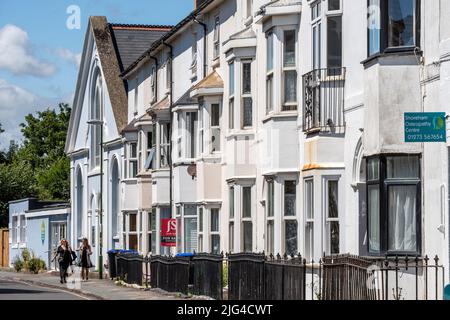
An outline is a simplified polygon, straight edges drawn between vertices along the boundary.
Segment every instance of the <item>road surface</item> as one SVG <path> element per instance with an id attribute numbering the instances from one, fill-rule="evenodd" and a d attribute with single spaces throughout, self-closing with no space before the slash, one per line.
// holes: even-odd
<path id="1" fill-rule="evenodd" d="M 18 281 L 14 280 L 10 280 L 0 279 L 0 300 L 85 300 L 86 298 L 76 294 L 56 289 L 41 287 L 23 282 Z"/>

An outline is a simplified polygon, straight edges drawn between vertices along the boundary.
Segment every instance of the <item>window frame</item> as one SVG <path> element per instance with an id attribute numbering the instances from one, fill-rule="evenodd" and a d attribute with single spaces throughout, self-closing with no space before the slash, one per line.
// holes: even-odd
<path id="1" fill-rule="evenodd" d="M 299 223 L 297 206 L 298 190 L 298 179 L 293 177 L 283 179 L 282 185 L 282 192 L 281 196 L 283 209 L 281 214 L 282 226 L 282 246 L 283 250 L 287 253 L 287 248 L 286 227 L 288 223 L 296 222 L 296 236 L 297 240 L 296 247 L 296 252 L 290 254 L 296 254 L 299 250 Z M 292 183 L 293 181 L 295 188 L 295 215 L 286 215 L 286 182 Z"/>
<path id="2" fill-rule="evenodd" d="M 241 252 L 251 252 L 253 251 L 254 243 L 253 239 L 254 235 L 254 228 L 253 215 L 252 202 L 254 185 L 244 185 L 242 186 L 241 187 L 241 219 L 240 223 L 241 225 Z M 245 227 L 243 226 L 250 224 L 251 228 L 251 244 L 252 248 L 248 251 L 245 250 Z M 250 216 L 244 216 L 245 207 L 244 200 L 244 189 L 249 189 L 250 191 L 250 205 L 249 203 L 250 211 Z"/>
<path id="3" fill-rule="evenodd" d="M 220 55 L 220 14 L 216 14 L 214 16 L 213 41 L 213 60 L 216 60 Z"/>
<path id="4" fill-rule="evenodd" d="M 240 68 L 241 92 L 241 113 L 240 111 L 241 117 L 241 129 L 244 130 L 252 129 L 254 126 L 254 109 L 253 88 L 254 86 L 252 82 L 254 77 L 253 76 L 253 61 L 255 60 L 251 59 L 244 59 L 240 60 Z M 244 65 L 249 65 L 250 71 L 250 92 L 244 92 L 244 81 L 245 83 L 244 74 Z M 245 116 L 244 118 L 245 112 L 245 100 L 251 101 L 251 117 L 250 121 L 251 121 L 250 125 L 244 122 Z"/>
<path id="5" fill-rule="evenodd" d="M 298 65 L 297 61 L 298 59 L 298 47 L 297 49 L 298 41 L 298 32 L 296 28 L 283 28 L 282 31 L 283 38 L 281 42 L 281 50 L 282 54 L 281 59 L 281 69 L 282 67 L 281 75 L 282 91 L 281 89 L 282 100 L 281 112 L 292 111 L 298 111 L 299 87 L 299 78 L 297 69 Z M 293 32 L 294 36 L 294 56 L 295 56 L 293 65 L 286 65 L 285 62 L 286 33 Z M 287 74 L 295 71 L 295 101 L 286 101 L 286 78 Z"/>
<path id="6" fill-rule="evenodd" d="M 314 183 L 315 185 L 314 177 L 308 177 L 304 179 L 304 217 L 305 221 L 304 228 L 304 237 L 305 235 L 304 246 L 305 258 L 310 260 L 314 259 L 315 255 L 314 245 L 315 243 L 315 234 L 314 230 L 315 220 L 315 206 L 314 199 L 315 195 L 314 190 Z M 308 184 L 310 184 L 311 194 L 308 194 Z M 308 239 L 308 229 L 309 230 L 310 236 Z"/>
<path id="7" fill-rule="evenodd" d="M 210 154 L 221 153 L 222 144 L 221 141 L 221 123 L 222 111 L 221 104 L 218 102 L 212 102 L 208 104 L 208 105 L 210 113 L 209 112 L 210 118 L 209 117 L 210 123 Z M 216 139 L 218 136 L 218 142 L 215 144 L 219 147 L 216 151 L 213 147 L 213 136 L 214 138 L 213 132 L 214 132 L 218 133 Z M 217 109 L 216 112 L 213 112 L 213 106 Z M 213 124 L 213 120 L 217 120 L 217 124 Z M 219 118 L 218 119 L 214 119 L 214 115 L 215 115 Z"/>
<path id="8" fill-rule="evenodd" d="M 219 207 L 211 207 L 209 210 L 209 221 L 210 219 L 209 228 L 209 237 L 210 249 L 209 251 L 213 254 L 220 254 L 221 249 L 220 238 L 220 226 L 221 228 L 220 219 L 220 211 L 221 211 Z M 217 230 L 213 230 L 213 210 L 216 211 L 217 209 Z M 213 238 L 217 236 L 219 245 L 219 250 L 215 252 L 213 250 Z"/>
<path id="9" fill-rule="evenodd" d="M 422 154 L 391 154 L 382 154 L 366 157 L 366 189 L 367 199 L 366 203 L 367 221 L 367 251 L 370 256 L 402 256 L 407 255 L 412 256 L 421 255 L 422 251 L 422 209 L 421 207 L 423 194 L 422 191 L 422 174 L 423 158 Z M 405 251 L 389 250 L 389 187 L 394 186 L 416 186 L 416 194 L 416 251 Z M 394 157 L 406 157 L 416 157 L 418 162 L 418 178 L 387 178 L 387 158 Z M 369 195 L 368 191 L 370 186 L 379 186 L 379 222 L 380 248 L 379 252 L 374 252 L 370 247 L 370 239 L 369 234 L 370 226 Z M 379 159 L 379 173 L 378 180 L 369 180 L 369 164 L 372 159 Z"/>
<path id="10" fill-rule="evenodd" d="M 266 233 L 266 242 L 265 240 L 267 254 L 275 254 L 275 196 L 275 182 L 274 178 L 266 178 L 267 186 L 266 212 L 266 227 L 265 225 Z M 272 229 L 272 235 L 269 231 L 269 224 Z"/>
<path id="11" fill-rule="evenodd" d="M 275 35 L 273 29 L 266 32 L 266 114 L 270 114 L 270 113 L 274 112 L 274 70 L 275 60 L 274 62 L 275 44 L 274 37 Z M 271 62 L 269 67 L 269 65 L 269 51 L 271 54 Z"/>
<path id="12" fill-rule="evenodd" d="M 370 54 L 370 34 L 369 23 L 367 26 L 366 37 L 367 35 L 367 55 L 368 59 L 374 58 L 387 53 L 397 53 L 415 51 L 416 49 L 421 47 L 421 0 L 412 0 L 414 5 L 414 25 L 413 29 L 414 33 L 414 46 L 398 46 L 390 47 L 388 44 L 388 33 L 389 21 L 388 17 L 389 13 L 389 0 L 380 0 L 380 6 L 379 11 L 380 15 L 379 19 L 380 23 L 380 33 L 378 46 L 380 51 Z M 367 21 L 369 22 L 370 15 L 369 8 L 371 0 L 367 0 Z"/>
<path id="13" fill-rule="evenodd" d="M 136 141 L 130 141 L 127 145 L 128 150 L 127 165 L 128 170 L 127 171 L 128 176 L 126 177 L 129 179 L 136 179 L 139 172 L 138 150 L 138 142 Z M 134 162 L 136 167 L 135 169 L 135 173 L 136 174 L 132 175 L 132 164 L 134 164 Z M 133 145 L 135 146 L 136 150 L 136 155 L 132 157 L 133 152 L 132 151 Z"/>
<path id="14" fill-rule="evenodd" d="M 341 252 L 342 240 L 341 217 L 342 213 L 340 211 L 339 202 L 341 176 L 324 176 L 323 179 L 325 189 L 324 196 L 324 206 L 325 210 L 324 215 L 325 247 L 327 254 L 338 254 Z M 330 197 L 329 190 L 329 182 L 336 182 L 338 195 L 337 193 L 338 217 L 330 217 L 329 204 L 330 206 L 329 197 Z M 338 223 L 339 229 L 339 252 L 335 253 L 331 253 L 331 223 Z"/>

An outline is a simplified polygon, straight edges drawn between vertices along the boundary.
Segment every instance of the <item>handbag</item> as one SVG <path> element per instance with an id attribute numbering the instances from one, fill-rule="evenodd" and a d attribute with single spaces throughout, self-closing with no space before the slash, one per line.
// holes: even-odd
<path id="1" fill-rule="evenodd" d="M 72 262 L 76 260 L 77 260 L 77 253 L 76 255 L 75 251 L 71 251 Z"/>

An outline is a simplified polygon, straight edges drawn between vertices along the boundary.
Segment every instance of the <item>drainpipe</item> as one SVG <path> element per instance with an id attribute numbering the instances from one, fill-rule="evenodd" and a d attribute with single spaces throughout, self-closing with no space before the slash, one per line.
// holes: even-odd
<path id="1" fill-rule="evenodd" d="M 205 78 L 206 77 L 207 67 L 207 28 L 206 24 L 200 21 L 196 18 L 194 18 L 194 22 L 202 26 L 203 28 L 204 33 L 203 42 L 203 63 L 204 61 L 203 70 L 203 78 Z"/>
<path id="2" fill-rule="evenodd" d="M 155 77 L 154 81 L 155 87 L 155 97 L 157 101 L 158 93 L 158 80 L 157 82 L 158 76 L 158 59 L 155 57 L 150 55 L 149 57 L 155 62 Z"/>
<path id="3" fill-rule="evenodd" d="M 170 118 L 169 143 L 169 162 L 168 160 L 169 166 L 169 202 L 171 214 L 173 216 L 172 210 L 173 208 L 173 176 L 172 153 L 172 128 L 173 122 L 172 118 L 173 96 L 173 46 L 172 46 L 164 41 L 163 40 L 162 44 L 169 48 L 170 70 L 170 93 L 169 91 L 170 99 L 170 104 L 169 108 Z"/>

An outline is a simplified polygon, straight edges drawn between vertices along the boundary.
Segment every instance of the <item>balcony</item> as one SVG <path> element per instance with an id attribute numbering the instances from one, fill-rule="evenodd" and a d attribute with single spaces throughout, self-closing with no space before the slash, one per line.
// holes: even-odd
<path id="1" fill-rule="evenodd" d="M 335 134 L 345 134 L 344 104 L 344 89 L 346 68 L 328 68 L 326 69 L 317 69 L 303 75 L 303 131 L 308 134 L 322 133 Z"/>

